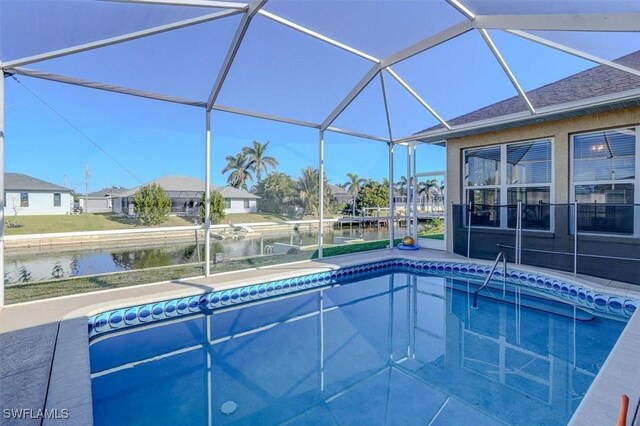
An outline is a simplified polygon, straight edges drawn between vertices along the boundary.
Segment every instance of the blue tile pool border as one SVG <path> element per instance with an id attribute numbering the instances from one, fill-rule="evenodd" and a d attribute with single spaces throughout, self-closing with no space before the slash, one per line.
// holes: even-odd
<path id="1" fill-rule="evenodd" d="M 244 286 L 232 289 L 220 290 L 197 295 L 138 305 L 99 313 L 88 318 L 88 335 L 90 340 L 100 335 L 153 322 L 199 313 L 207 313 L 219 308 L 250 302 L 256 300 L 293 293 L 329 285 L 345 283 L 383 274 L 394 273 L 436 274 L 448 278 L 485 278 L 490 271 L 491 266 L 461 262 L 449 262 L 393 258 L 380 261 L 345 267 L 329 271 Z M 640 304 L 640 300 L 596 290 L 584 284 L 510 267 L 507 278 L 508 282 L 536 289 L 567 300 L 573 304 L 605 313 L 630 317 Z M 502 271 L 496 270 L 494 279 L 502 279 Z"/>

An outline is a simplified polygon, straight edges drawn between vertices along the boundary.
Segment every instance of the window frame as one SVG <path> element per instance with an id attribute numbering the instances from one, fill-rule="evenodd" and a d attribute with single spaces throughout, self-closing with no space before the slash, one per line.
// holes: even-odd
<path id="1" fill-rule="evenodd" d="M 243 205 L 245 209 L 250 209 L 250 200 L 248 198 L 244 198 L 246 199 L 243 199 Z"/>
<path id="2" fill-rule="evenodd" d="M 29 192 L 20 192 L 20 208 L 29 207 Z M 24 197 L 26 201 L 27 202 L 23 203 L 23 195 L 25 195 L 25 197 Z"/>
<path id="3" fill-rule="evenodd" d="M 467 198 L 468 190 L 479 189 L 495 189 L 499 190 L 500 206 L 508 205 L 508 190 L 514 188 L 528 188 L 549 187 L 549 192 L 550 218 L 549 229 L 535 229 L 523 228 L 522 231 L 535 232 L 555 232 L 555 220 L 552 207 L 555 203 L 555 137 L 551 136 L 543 136 L 530 139 L 517 141 L 505 142 L 489 145 L 470 147 L 462 149 L 462 165 L 461 169 L 462 181 L 462 199 L 465 206 L 468 202 Z M 519 183 L 516 184 L 508 183 L 507 174 L 508 165 L 507 162 L 507 147 L 546 141 L 550 143 L 550 183 L 529 183 L 525 184 Z M 466 176 L 466 155 L 467 151 L 482 149 L 490 149 L 500 147 L 500 183 L 496 185 L 475 185 L 469 186 Z M 516 228 L 508 228 L 508 215 L 503 206 L 500 210 L 500 227 L 494 227 L 478 225 L 473 228 L 513 230 Z"/>
<path id="4" fill-rule="evenodd" d="M 62 194 L 59 192 L 54 192 L 53 195 L 53 207 L 61 207 L 62 205 Z M 56 204 L 56 195 L 58 197 L 58 201 Z"/>
<path id="5" fill-rule="evenodd" d="M 224 201 L 224 209 L 231 209 L 231 199 L 229 198 L 225 198 Z"/>
<path id="6" fill-rule="evenodd" d="M 630 183 L 634 185 L 634 205 L 640 204 L 640 124 L 629 124 L 618 126 L 598 129 L 581 132 L 574 132 L 569 135 L 569 199 L 571 204 L 575 205 L 576 199 L 575 194 L 576 186 L 591 185 L 605 185 L 626 184 Z M 574 177 L 575 167 L 575 137 L 596 134 L 608 131 L 614 131 L 635 128 L 635 177 L 632 179 L 575 181 Z M 634 228 L 633 233 L 629 234 L 599 232 L 579 231 L 580 235 L 587 235 L 600 236 L 605 235 L 623 238 L 636 238 L 640 237 L 640 212 L 638 207 L 634 207 Z M 573 225 L 570 231 L 573 235 Z M 573 213 L 570 220 L 573 221 Z"/>

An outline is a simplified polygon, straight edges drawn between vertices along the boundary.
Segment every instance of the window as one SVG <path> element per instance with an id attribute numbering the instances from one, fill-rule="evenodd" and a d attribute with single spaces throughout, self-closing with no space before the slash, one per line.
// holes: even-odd
<path id="1" fill-rule="evenodd" d="M 54 193 L 53 196 L 53 206 L 56 207 L 60 207 L 61 205 L 61 193 Z"/>
<path id="2" fill-rule="evenodd" d="M 29 205 L 29 194 L 25 192 L 21 193 L 20 194 L 20 207 L 28 207 Z"/>
<path id="3" fill-rule="evenodd" d="M 245 209 L 249 209 L 250 208 L 250 204 L 249 199 L 244 199 L 244 207 Z"/>
<path id="4" fill-rule="evenodd" d="M 587 232 L 601 232 L 611 234 L 631 234 L 639 232 L 638 226 L 634 226 L 634 203 L 637 198 L 638 189 L 635 182 L 637 175 L 636 154 L 638 143 L 638 132 L 636 128 L 627 128 L 594 132 L 586 134 L 577 134 L 572 137 L 572 199 L 578 204 L 578 231 Z"/>
<path id="5" fill-rule="evenodd" d="M 225 197 L 224 202 L 224 208 L 226 209 L 230 209 L 231 207 L 231 199 L 226 199 Z"/>
<path id="6" fill-rule="evenodd" d="M 538 229 L 547 230 L 551 229 L 550 205 L 552 197 L 552 143 L 549 139 L 528 142 L 507 144 L 477 149 L 466 150 L 464 154 L 465 167 L 464 190 L 466 202 L 473 203 L 472 224 L 478 226 L 506 227 L 516 228 L 517 202 L 523 202 L 523 215 L 522 225 L 524 229 Z M 500 205 L 508 207 L 501 211 Z"/>

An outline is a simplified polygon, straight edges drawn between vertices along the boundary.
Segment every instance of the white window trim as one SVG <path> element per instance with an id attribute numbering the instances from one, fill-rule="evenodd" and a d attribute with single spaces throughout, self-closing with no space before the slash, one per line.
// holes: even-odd
<path id="1" fill-rule="evenodd" d="M 462 161 L 462 165 L 463 192 L 462 197 L 464 205 L 468 203 L 467 196 L 468 189 L 496 189 L 500 190 L 500 204 L 504 206 L 508 204 L 508 189 L 513 188 L 540 187 L 549 187 L 549 205 L 551 206 L 550 223 L 550 228 L 542 230 L 534 229 L 523 229 L 523 232 L 555 232 L 555 216 L 553 213 L 553 207 L 555 203 L 555 138 L 550 136 L 519 141 L 507 142 L 497 144 L 463 149 Z M 550 141 L 551 147 L 551 179 L 549 183 L 507 184 L 507 146 L 517 145 L 543 141 Z M 467 151 L 500 147 L 500 184 L 483 186 L 479 185 L 467 185 L 466 170 L 466 155 Z M 498 229 L 511 230 L 515 228 L 508 228 L 507 225 L 508 220 L 506 212 L 500 211 L 500 227 L 476 226 L 473 228 Z M 502 206 L 501 210 L 506 208 Z"/>
<path id="2" fill-rule="evenodd" d="M 569 157 L 570 161 L 569 182 L 569 197 L 571 203 L 575 204 L 575 186 L 584 185 L 596 185 L 619 184 L 631 183 L 634 184 L 634 204 L 640 204 L 640 125 L 629 124 L 612 128 L 607 128 L 585 132 L 578 132 L 570 134 L 570 146 Z M 635 128 L 635 179 L 584 181 L 574 181 L 574 152 L 575 148 L 574 139 L 577 136 L 582 136 L 601 133 L 605 131 L 615 131 L 621 129 L 626 129 L 630 128 Z M 640 237 L 640 207 L 636 206 L 634 209 L 634 230 L 633 234 L 602 233 L 588 232 L 580 232 L 581 235 L 590 235 L 597 236 L 608 235 L 622 238 L 627 237 L 631 237 L 635 238 Z M 571 226 L 571 233 L 573 233 L 573 226 Z"/>

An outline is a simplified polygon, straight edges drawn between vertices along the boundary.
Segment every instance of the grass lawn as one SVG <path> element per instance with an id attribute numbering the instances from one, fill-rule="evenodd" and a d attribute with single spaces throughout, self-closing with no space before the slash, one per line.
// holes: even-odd
<path id="1" fill-rule="evenodd" d="M 7 217 L 7 223 L 12 222 L 21 226 L 13 227 L 5 226 L 6 235 L 16 235 L 50 233 L 129 229 L 143 228 L 133 219 L 110 213 L 98 214 L 56 215 Z M 235 213 L 228 214 L 222 222 L 226 224 L 232 223 L 282 222 L 290 219 L 283 215 Z M 194 225 L 194 223 L 182 217 L 174 216 L 169 216 L 166 221 L 156 227 L 170 227 Z M 307 216 L 307 221 L 316 217 Z"/>
<path id="2" fill-rule="evenodd" d="M 203 264 L 191 264 L 141 270 L 135 270 L 126 272 L 74 278 L 53 280 L 31 283 L 11 285 L 5 288 L 7 304 L 17 303 L 72 294 L 77 294 L 95 291 L 177 279 L 192 276 L 198 276 L 203 274 Z M 317 258 L 319 252 L 315 251 L 302 251 L 292 254 L 250 258 L 215 264 L 211 268 L 212 273 L 231 271 L 305 260 Z M 388 244 L 387 240 L 348 244 L 324 248 L 323 252 L 324 256 L 328 257 L 386 248 Z M 394 246 L 402 240 L 396 239 Z"/>
<path id="3" fill-rule="evenodd" d="M 73 232 L 103 230 L 128 229 L 141 228 L 134 220 L 109 213 L 103 214 L 54 215 L 36 216 L 19 216 L 16 218 L 10 216 L 6 218 L 22 226 L 18 227 L 6 227 L 5 231 L 7 235 L 30 234 L 61 232 Z M 165 227 L 193 225 L 194 224 L 180 217 L 170 216 L 165 223 L 157 226 Z"/>

